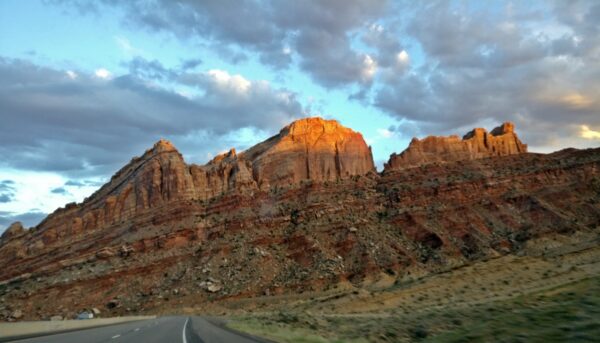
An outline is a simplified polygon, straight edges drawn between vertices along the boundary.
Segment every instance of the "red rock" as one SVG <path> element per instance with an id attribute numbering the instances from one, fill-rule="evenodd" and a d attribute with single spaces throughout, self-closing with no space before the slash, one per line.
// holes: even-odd
<path id="1" fill-rule="evenodd" d="M 8 239 L 16 238 L 25 234 L 27 230 L 23 227 L 21 222 L 18 221 L 11 224 L 2 235 L 0 238 L 2 240 L 10 240 Z"/>
<path id="2" fill-rule="evenodd" d="M 365 142 L 361 134 L 344 127 L 334 120 L 325 120 L 321 118 L 305 118 L 297 121 L 283 128 L 278 135 L 272 137 L 266 141 L 242 153 L 244 158 L 251 161 L 255 180 L 262 189 L 269 185 L 283 185 L 296 184 L 302 180 L 329 181 L 356 175 L 362 175 L 375 170 L 370 148 Z"/>
<path id="3" fill-rule="evenodd" d="M 373 174 L 370 151 L 359 134 L 321 119 L 306 119 L 285 128 L 277 135 L 242 154 L 232 150 L 202 166 L 187 165 L 172 144 L 162 141 L 120 170 L 107 184 L 81 204 L 70 204 L 47 217 L 39 226 L 14 236 L 0 242 L 0 285 L 7 285 L 4 296 L 6 307 L 22 309 L 28 319 L 47 318 L 60 305 L 72 312 L 110 302 L 111 315 L 124 315 L 127 308 L 143 309 L 150 313 L 172 313 L 182 306 L 201 306 L 227 298 L 253 297 L 264 293 L 279 294 L 322 290 L 346 280 L 358 285 L 383 273 L 403 275 L 409 271 L 424 275 L 443 267 L 515 252 L 531 237 L 569 234 L 576 230 L 587 232 L 598 224 L 600 209 L 595 204 L 600 183 L 600 149 L 566 150 L 549 155 L 522 153 L 512 155 L 424 164 L 421 168 L 405 168 Z M 196 291 L 200 280 L 207 280 L 222 288 L 213 293 Z M 488 136 L 488 141 L 512 134 L 507 124 Z M 493 144 L 501 154 L 516 149 L 506 142 Z M 171 301 L 158 297 L 172 296 L 175 283 L 181 300 Z M 476 143 L 484 134 L 476 130 L 466 139 Z"/>
<path id="4" fill-rule="evenodd" d="M 476 128 L 467 134 L 461 139 L 457 136 L 442 137 L 434 136 L 429 136 L 421 140 L 414 138 L 407 149 L 400 154 L 393 154 L 385 165 L 384 170 L 388 171 L 390 170 L 408 168 L 434 162 L 446 162 L 464 160 L 469 160 L 494 156 L 503 156 L 523 153 L 527 152 L 527 146 L 520 141 L 514 130 L 514 124 L 507 122 L 489 132 L 481 128 Z"/>
<path id="5" fill-rule="evenodd" d="M 187 165 L 178 151 L 169 141 L 161 139 L 140 157 L 136 157 L 114 175 L 109 182 L 80 204 L 70 204 L 54 212 L 38 225 L 38 235 L 42 235 L 41 241 L 45 244 L 54 242 L 62 238 L 81 234 L 126 222 L 154 208 L 177 201 L 206 200 L 231 192 L 250 192 L 275 186 L 295 186 L 302 180 L 327 181 L 346 178 L 355 175 L 362 175 L 375 170 L 370 149 L 360 134 L 342 126 L 336 121 L 317 118 L 305 118 L 297 121 L 283 128 L 280 133 L 238 155 L 234 149 L 215 158 L 205 165 Z M 7 237 L 22 232 L 15 228 L 6 232 Z"/>

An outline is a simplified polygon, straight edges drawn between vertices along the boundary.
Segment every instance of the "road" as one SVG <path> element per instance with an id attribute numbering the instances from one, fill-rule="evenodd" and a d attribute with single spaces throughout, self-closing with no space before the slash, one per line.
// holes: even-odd
<path id="1" fill-rule="evenodd" d="M 127 342 L 156 343 L 215 343 L 220 342 L 245 343 L 268 342 L 254 337 L 241 335 L 218 326 L 202 317 L 188 317 L 178 316 L 176 317 L 161 317 L 154 319 L 113 325 L 90 329 L 81 330 L 14 341 L 21 343 L 75 343 L 79 342 L 86 343 L 116 343 Z"/>

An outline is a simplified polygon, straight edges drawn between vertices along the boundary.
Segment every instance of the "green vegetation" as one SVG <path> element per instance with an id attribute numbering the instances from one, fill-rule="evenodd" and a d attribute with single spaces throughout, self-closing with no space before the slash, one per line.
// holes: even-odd
<path id="1" fill-rule="evenodd" d="M 239 318 L 229 325 L 236 329 L 269 338 L 279 342 L 478 342 L 593 342 L 600 336 L 600 276 L 575 282 L 556 288 L 529 294 L 522 294 L 508 300 L 482 304 L 425 309 L 416 313 L 411 313 L 398 309 L 390 312 L 352 316 L 314 316 L 307 313 L 283 313 Z"/>
<path id="2" fill-rule="evenodd" d="M 277 322 L 271 323 L 262 319 L 259 320 L 250 318 L 246 318 L 228 323 L 229 327 L 235 330 L 245 332 L 279 342 L 292 343 L 315 343 L 344 342 L 365 342 L 367 341 L 332 339 L 321 336 L 312 330 L 303 328 L 296 328 L 286 324 Z"/>
<path id="3" fill-rule="evenodd" d="M 465 324 L 432 337 L 428 342 L 584 342 L 594 342 L 600 335 L 600 276 L 541 293 L 520 296 L 511 301 L 496 304 L 492 303 L 475 311 L 472 315 L 468 316 Z"/>

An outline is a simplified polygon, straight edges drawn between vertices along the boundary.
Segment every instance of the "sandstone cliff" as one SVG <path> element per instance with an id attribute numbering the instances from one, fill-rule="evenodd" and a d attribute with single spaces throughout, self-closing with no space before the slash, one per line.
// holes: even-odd
<path id="1" fill-rule="evenodd" d="M 320 118 L 307 118 L 293 123 L 282 129 L 279 134 L 243 153 L 243 157 L 252 163 L 254 177 L 260 186 L 294 184 L 306 179 L 325 181 L 329 181 L 356 175 L 362 175 L 375 170 L 370 148 L 365 142 L 361 134 L 344 127 L 334 120 L 324 120 Z"/>
<path id="2" fill-rule="evenodd" d="M 140 157 L 136 157 L 114 175 L 111 180 L 81 204 L 69 204 L 47 217 L 32 234 L 40 239 L 37 248 L 66 236 L 78 235 L 86 231 L 92 231 L 124 223 L 137 216 L 143 215 L 152 209 L 177 202 L 199 200 L 203 201 L 232 192 L 267 190 L 272 186 L 287 187 L 298 185 L 301 180 L 328 181 L 346 178 L 355 175 L 362 175 L 375 170 L 370 148 L 366 144 L 361 134 L 344 127 L 336 121 L 317 118 L 305 118 L 294 122 L 282 129 L 280 133 L 238 155 L 234 149 L 216 157 L 205 165 L 187 165 L 182 156 L 171 143 L 165 140 L 160 140 Z"/>
<path id="3" fill-rule="evenodd" d="M 476 128 L 468 133 L 461 139 L 457 136 L 442 137 L 434 136 L 430 136 L 420 140 L 414 137 L 408 148 L 399 154 L 392 154 L 389 160 L 385 165 L 384 170 L 388 171 L 396 169 L 408 168 L 434 162 L 446 162 L 464 160 L 469 160 L 494 156 L 503 156 L 523 153 L 527 152 L 527 146 L 520 141 L 514 130 L 514 124 L 507 122 L 489 132 L 481 128 Z"/>
<path id="4" fill-rule="evenodd" d="M 82 308 L 100 308 L 108 315 L 178 312 L 186 307 L 220 303 L 233 299 L 328 289 L 337 284 L 361 285 L 381 278 L 416 276 L 521 250 L 531 239 L 568 239 L 600 227 L 600 148 L 581 151 L 571 149 L 548 155 L 522 153 L 496 157 L 424 164 L 421 168 L 388 169 L 382 174 L 373 173 L 370 151 L 360 135 L 333 122 L 312 118 L 291 124 L 274 137 L 244 152 L 228 151 L 202 166 L 185 164 L 181 155 L 168 141 L 161 141 L 117 172 L 109 182 L 81 204 L 71 204 L 49 216 L 35 228 L 26 231 L 17 223 L 0 238 L 0 319 L 7 319 L 13 310 L 22 310 L 24 319 L 46 319 L 54 315 L 70 317 Z M 476 130 L 463 140 L 494 147 L 492 153 L 506 154 L 526 147 L 515 139 L 514 146 L 501 138 L 513 132 L 509 124 L 488 134 Z"/>

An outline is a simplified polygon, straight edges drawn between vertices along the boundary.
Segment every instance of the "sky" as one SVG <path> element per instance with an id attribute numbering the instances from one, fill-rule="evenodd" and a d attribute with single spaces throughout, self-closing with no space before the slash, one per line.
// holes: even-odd
<path id="1" fill-rule="evenodd" d="M 189 163 L 204 164 L 214 156 L 233 147 L 241 151 L 273 135 L 293 120 L 308 116 L 331 118 L 361 133 L 372 147 L 375 162 L 380 169 L 391 153 L 404 151 L 412 137 L 465 133 L 474 127 L 492 128 L 505 121 L 513 121 L 522 140 L 529 144 L 530 151 L 547 153 L 569 147 L 600 147 L 600 1 L 429 1 L 333 0 L 326 1 L 242 0 L 197 1 L 187 0 L 89 0 L 4 0 L 0 2 L 0 232 L 17 219 L 27 226 L 34 226 L 49 213 L 69 202 L 81 202 L 134 156 L 139 156 L 161 137 L 171 140 Z"/>

